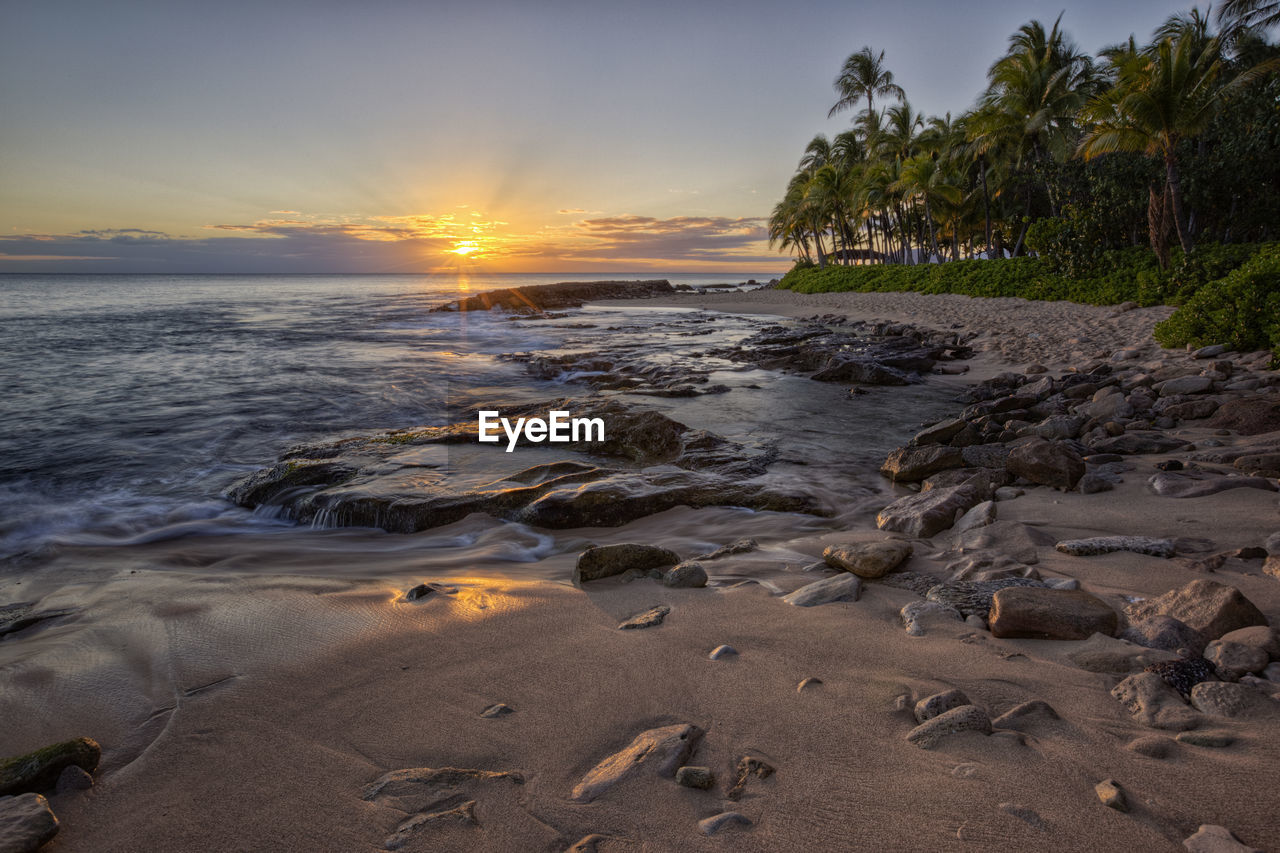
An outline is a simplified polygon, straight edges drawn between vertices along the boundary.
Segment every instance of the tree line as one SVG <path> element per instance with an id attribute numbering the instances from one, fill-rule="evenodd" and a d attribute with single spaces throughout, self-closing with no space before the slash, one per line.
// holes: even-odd
<path id="1" fill-rule="evenodd" d="M 811 140 L 769 221 L 769 243 L 795 255 L 798 266 L 865 263 L 902 264 L 1036 253 L 1054 258 L 1067 272 L 1087 268 L 1109 250 L 1149 243 L 1161 268 L 1168 267 L 1175 249 L 1188 258 L 1197 243 L 1261 242 L 1280 238 L 1280 47 L 1267 39 L 1267 31 L 1280 22 L 1280 0 L 1229 0 L 1215 17 L 1195 9 L 1166 19 L 1145 45 L 1132 37 L 1095 55 L 1080 50 L 1061 27 L 1061 15 L 1051 26 L 1032 20 L 1011 35 L 1006 53 L 989 66 L 987 86 L 971 109 L 957 116 L 926 117 L 914 110 L 885 62 L 885 53 L 866 46 L 846 59 L 833 85 L 837 96 L 828 116 L 852 112 L 852 127 L 830 139 L 820 133 Z"/>

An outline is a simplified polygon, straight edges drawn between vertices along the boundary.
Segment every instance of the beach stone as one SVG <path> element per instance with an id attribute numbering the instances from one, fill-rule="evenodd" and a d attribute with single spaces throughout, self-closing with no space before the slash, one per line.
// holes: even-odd
<path id="1" fill-rule="evenodd" d="M 726 644 L 722 644 L 713 649 L 708 656 L 710 660 L 719 660 L 727 657 L 736 656 L 739 654 L 735 648 Z"/>
<path id="2" fill-rule="evenodd" d="M 1210 428 L 1230 430 L 1243 436 L 1251 436 L 1280 430 L 1280 401 L 1273 395 L 1268 395 L 1240 398 L 1224 402 L 1206 424 Z"/>
<path id="3" fill-rule="evenodd" d="M 1127 432 L 1122 435 L 1108 438 L 1092 443 L 1091 450 L 1096 453 L 1111 453 L 1127 455 L 1140 455 L 1166 453 L 1186 447 L 1189 443 L 1181 439 L 1174 438 L 1157 432 Z"/>
<path id="4" fill-rule="evenodd" d="M 1204 419 L 1210 417 L 1217 409 L 1219 404 L 1215 399 L 1201 398 L 1166 406 L 1160 410 L 1165 416 L 1174 418 L 1179 421 Z"/>
<path id="5" fill-rule="evenodd" d="M 70 766 L 76 766 L 91 774 L 96 771 L 101 755 L 101 748 L 95 740 L 83 737 L 50 745 L 29 753 L 0 760 L 0 796 L 46 791 L 54 788 L 63 770 Z"/>
<path id="6" fill-rule="evenodd" d="M 1119 634 L 1120 638 L 1140 646 L 1174 652 L 1181 648 L 1186 648 L 1193 654 L 1199 656 L 1203 654 L 1207 642 L 1204 636 L 1181 621 L 1170 616 L 1158 614 L 1131 624 Z"/>
<path id="7" fill-rule="evenodd" d="M 1193 835 L 1184 840 L 1183 846 L 1193 853 L 1263 853 L 1262 850 L 1243 844 L 1226 828 L 1218 825 L 1201 825 Z"/>
<path id="8" fill-rule="evenodd" d="M 1056 539 L 1035 527 L 1018 522 L 997 520 L 989 525 L 961 532 L 956 537 L 955 548 L 959 553 L 967 555 L 975 553 L 998 556 L 1017 563 L 1035 566 L 1039 561 L 1038 548 L 1054 544 Z"/>
<path id="9" fill-rule="evenodd" d="M 919 601 L 910 603 L 901 608 L 900 615 L 909 636 L 924 636 L 926 632 L 926 624 L 936 619 L 944 621 L 954 620 L 958 622 L 963 620 L 963 616 L 954 607 L 930 601 Z"/>
<path id="10" fill-rule="evenodd" d="M 401 823 L 392 835 L 384 841 L 384 850 L 398 850 L 409 842 L 418 830 L 429 824 L 451 823 L 478 826 L 479 824 L 474 811 L 477 800 L 469 800 L 451 808 L 437 810 L 418 814 Z"/>
<path id="11" fill-rule="evenodd" d="M 1005 469 L 1011 449 L 1002 444 L 976 444 L 962 448 L 962 456 L 966 466 L 984 469 Z"/>
<path id="12" fill-rule="evenodd" d="M 492 771 L 473 768 L 444 767 L 440 768 L 422 767 L 390 771 L 363 787 L 361 799 L 393 807 L 404 812 L 420 812 L 449 800 L 457 801 L 469 797 L 471 788 L 499 783 L 523 785 L 526 779 L 522 773 L 511 771 Z"/>
<path id="13" fill-rule="evenodd" d="M 1178 659 L 1174 652 L 1143 647 L 1114 637 L 1094 634 L 1066 656 L 1077 666 L 1091 672 L 1115 674 L 1127 674 L 1140 671 L 1153 663 Z"/>
<path id="14" fill-rule="evenodd" d="M 73 608 L 64 608 L 44 610 L 38 610 L 35 602 L 17 602 L 12 604 L 0 605 L 0 637 L 21 631 L 40 622 L 69 615 L 77 611 Z"/>
<path id="15" fill-rule="evenodd" d="M 715 785 L 715 776 L 709 768 L 702 766 L 686 766 L 681 767 L 676 771 L 675 780 L 681 786 L 697 789 L 709 789 Z"/>
<path id="16" fill-rule="evenodd" d="M 1248 685 L 1217 681 L 1206 681 L 1193 685 L 1190 694 L 1191 705 L 1205 714 L 1218 717 L 1257 717 L 1273 715 L 1280 709 L 1280 705 L 1262 693 Z"/>
<path id="17" fill-rule="evenodd" d="M 936 489 L 902 498 L 886 507 L 876 516 L 878 529 L 904 533 L 915 538 L 929 538 L 953 525 L 958 512 L 967 510 L 979 502 L 979 494 L 973 486 L 964 485 L 953 487 Z"/>
<path id="18" fill-rule="evenodd" d="M 1176 395 L 1186 395 L 1204 393 L 1212 390 L 1213 382 L 1211 378 L 1203 376 L 1185 376 L 1165 381 L 1157 387 L 1161 397 L 1166 397 Z"/>
<path id="19" fill-rule="evenodd" d="M 912 555 L 913 551 L 911 544 L 901 540 L 891 539 L 883 541 L 830 546 L 823 551 L 823 558 L 827 565 L 866 578 L 878 578 L 894 570 Z"/>
<path id="20" fill-rule="evenodd" d="M 483 718 L 498 718 L 509 714 L 514 713 L 514 709 L 504 703 L 496 703 L 485 708 L 479 715 Z"/>
<path id="21" fill-rule="evenodd" d="M 1021 444 L 1011 450 L 1005 467 L 1012 473 L 1034 483 L 1065 489 L 1073 489 L 1087 470 L 1081 454 L 1065 442 L 1042 440 Z"/>
<path id="22" fill-rule="evenodd" d="M 1118 620 L 1117 614 L 1106 603 L 1084 591 L 1013 587 L 999 590 L 993 595 L 988 622 L 992 636 L 1003 638 L 1027 638 L 1061 640 L 1083 640 L 1096 633 L 1111 635 L 1115 632 Z"/>
<path id="23" fill-rule="evenodd" d="M 1144 668 L 1144 672 L 1157 674 L 1184 698 L 1189 700 L 1192 688 L 1199 683 L 1216 680 L 1217 676 L 1212 666 L 1202 658 L 1184 658 L 1180 657 L 1172 660 L 1162 661 L 1150 664 Z"/>
<path id="24" fill-rule="evenodd" d="M 452 594 L 457 592 L 457 587 L 431 582 L 418 584 L 404 593 L 404 598 L 408 601 L 416 601 L 424 599 L 436 593 L 443 594 Z"/>
<path id="25" fill-rule="evenodd" d="M 627 747 L 607 757 L 584 775 L 570 794 L 571 801 L 583 803 L 593 801 L 623 780 L 642 772 L 651 773 L 670 779 L 692 753 L 703 735 L 703 731 L 696 726 L 688 724 L 677 724 L 644 731 L 636 736 Z"/>
<path id="26" fill-rule="evenodd" d="M 60 794 L 91 789 L 94 784 L 93 777 L 78 766 L 73 765 L 65 768 L 59 776 L 55 786 L 55 793 Z"/>
<path id="27" fill-rule="evenodd" d="M 688 561 L 679 564 L 667 571 L 662 577 L 662 582 L 664 586 L 676 588 L 701 588 L 707 585 L 708 577 L 706 571 L 700 563 L 693 561 Z"/>
<path id="28" fill-rule="evenodd" d="M 666 605 L 659 605 L 631 617 L 618 625 L 618 629 L 623 630 L 641 629 L 661 625 L 672 609 Z"/>
<path id="29" fill-rule="evenodd" d="M 1130 622 L 1135 623 L 1155 615 L 1168 615 L 1181 621 L 1209 640 L 1216 639 L 1231 631 L 1256 625 L 1265 626 L 1269 623 L 1255 605 L 1242 595 L 1238 589 L 1205 579 L 1196 579 L 1182 587 L 1171 591 L 1159 597 L 1136 602 L 1125 608 Z"/>
<path id="30" fill-rule="evenodd" d="M 964 616 L 975 614 L 988 620 L 994 595 L 1001 590 L 1013 587 L 1036 587 L 1045 588 L 1043 582 L 1031 578 L 1015 577 L 1009 577 L 989 580 L 973 581 L 953 581 L 935 586 L 926 593 L 926 600 L 951 607 Z"/>
<path id="31" fill-rule="evenodd" d="M 1022 721 L 1030 717 L 1042 717 L 1053 720 L 1061 719 L 1058 714 L 1047 702 L 1041 700 L 1029 700 L 1015 706 L 992 721 L 993 728 L 1013 728 Z"/>
<path id="32" fill-rule="evenodd" d="M 920 446 L 934 444 L 946 444 L 967 426 L 969 422 L 959 418 L 952 418 L 934 424 L 917 433 L 912 440 L 912 444 Z"/>
<path id="33" fill-rule="evenodd" d="M 1094 494 L 1112 490 L 1114 489 L 1114 484 L 1107 478 L 1095 473 L 1087 472 L 1078 482 L 1077 487 L 1082 494 Z"/>
<path id="34" fill-rule="evenodd" d="M 698 561 L 714 560 L 723 557 L 752 552 L 760 548 L 757 540 L 750 538 L 743 538 L 704 554 L 694 558 Z"/>
<path id="35" fill-rule="evenodd" d="M 0 852 L 5 853 L 29 853 L 36 850 L 54 837 L 58 831 L 58 820 L 51 810 L 45 797 L 36 793 L 25 793 L 18 796 L 0 796 Z"/>
<path id="36" fill-rule="evenodd" d="M 991 500 L 986 500 L 969 509 L 956 523 L 954 527 L 957 533 L 962 533 L 968 530 L 974 529 L 992 524 L 996 520 L 997 514 L 995 502 Z"/>
<path id="37" fill-rule="evenodd" d="M 1163 558 L 1172 558 L 1175 553 L 1175 545 L 1172 540 L 1137 536 L 1106 536 L 1062 541 L 1055 544 L 1055 551 L 1074 556 L 1090 556 L 1123 551 L 1128 551 Z"/>
<path id="38" fill-rule="evenodd" d="M 994 499 L 998 501 L 1005 501 L 1012 500 L 1018 497 L 1025 495 L 1025 491 L 1021 489 L 1007 486 L 996 488 L 994 495 Z"/>
<path id="39" fill-rule="evenodd" d="M 1263 678 L 1274 683 L 1280 683 L 1280 662 L 1275 662 L 1268 665 L 1263 672 Z"/>
<path id="40" fill-rule="evenodd" d="M 734 784 L 726 793 L 726 798 L 732 801 L 738 801 L 751 779 L 766 779 L 773 775 L 776 770 L 770 763 L 756 756 L 744 755 L 739 760 L 736 766 Z"/>
<path id="41" fill-rule="evenodd" d="M 879 585 L 887 587 L 909 590 L 922 598 L 933 587 L 943 582 L 943 579 L 931 574 L 909 571 L 892 573 L 880 580 Z"/>
<path id="42" fill-rule="evenodd" d="M 1095 791 L 1103 805 L 1121 812 L 1129 811 L 1127 802 L 1123 792 L 1117 783 L 1112 779 L 1105 779 L 1095 785 Z"/>
<path id="43" fill-rule="evenodd" d="M 726 828 L 733 827 L 747 827 L 752 824 L 751 820 L 739 812 L 728 811 L 703 819 L 698 822 L 699 829 L 704 835 L 711 836 Z"/>
<path id="44" fill-rule="evenodd" d="M 785 603 L 800 607 L 810 607 L 837 601 L 856 601 L 860 597 L 862 589 L 862 581 L 860 577 L 846 572 L 835 576 L 826 578 L 804 586 L 782 597 Z"/>
<path id="45" fill-rule="evenodd" d="M 1175 739 L 1178 743 L 1205 748 L 1225 748 L 1235 743 L 1235 737 L 1229 732 L 1206 730 L 1184 731 L 1176 735 Z"/>
<path id="46" fill-rule="evenodd" d="M 1136 738 L 1127 745 L 1126 749 L 1141 755 L 1155 759 L 1165 759 L 1175 750 L 1175 743 L 1167 737 L 1152 735 Z M 1189 733 L 1180 733 L 1177 737 L 1181 738 L 1185 734 Z"/>
<path id="47" fill-rule="evenodd" d="M 951 735 L 971 731 L 990 736 L 992 731 L 990 719 L 983 709 L 973 705 L 964 705 L 949 710 L 918 725 L 906 735 L 907 741 L 923 749 L 932 749 Z"/>
<path id="48" fill-rule="evenodd" d="M 972 704 L 962 691 L 955 689 L 951 689 L 933 694 L 918 701 L 914 706 L 913 713 L 917 723 L 922 723 L 939 715 L 955 708 Z"/>
<path id="49" fill-rule="evenodd" d="M 1265 541 L 1263 546 L 1268 555 L 1276 556 L 1280 556 L 1280 531 L 1270 535 Z"/>
<path id="50" fill-rule="evenodd" d="M 578 557 L 573 576 L 574 583 L 578 584 L 624 573 L 631 570 L 646 571 L 650 569 L 672 566 L 681 563 L 678 555 L 668 549 L 650 545 L 625 543 L 588 548 Z"/>
<path id="51" fill-rule="evenodd" d="M 797 686 L 797 693 L 802 693 L 805 689 L 822 685 L 824 683 L 821 678 L 813 677 L 807 677 L 802 679 Z"/>
<path id="52" fill-rule="evenodd" d="M 1229 632 L 1219 639 L 1223 642 L 1236 643 L 1260 650 L 1272 660 L 1280 660 L 1280 631 L 1267 626 L 1253 626 Z"/>
<path id="53" fill-rule="evenodd" d="M 1204 359 L 1215 358 L 1227 352 L 1228 350 L 1227 346 L 1223 344 L 1216 344 L 1202 347 L 1192 352 L 1192 358 L 1197 359 Z"/>
<path id="54" fill-rule="evenodd" d="M 1265 477 L 1250 476 L 1213 475 L 1202 472 L 1157 472 L 1148 479 L 1148 486 L 1154 493 L 1163 497 L 1178 498 L 1194 498 L 1207 496 L 1228 490 L 1240 488 L 1250 488 L 1276 492 L 1277 486 Z"/>
<path id="55" fill-rule="evenodd" d="M 964 458 L 960 449 L 941 445 L 902 446 L 890 453 L 880 470 L 881 474 L 896 482 L 917 482 L 940 471 L 964 466 Z"/>
<path id="56" fill-rule="evenodd" d="M 1225 680 L 1235 681 L 1244 675 L 1261 672 L 1269 662 L 1269 657 L 1265 650 L 1251 646 L 1219 639 L 1208 644 L 1203 655 L 1214 667 L 1219 676 Z"/>
<path id="57" fill-rule="evenodd" d="M 1200 717 L 1186 705 L 1181 696 L 1156 673 L 1144 672 L 1127 677 L 1111 690 L 1111 695 L 1120 702 L 1137 722 L 1148 727 L 1170 730 L 1183 730 L 1197 727 Z"/>

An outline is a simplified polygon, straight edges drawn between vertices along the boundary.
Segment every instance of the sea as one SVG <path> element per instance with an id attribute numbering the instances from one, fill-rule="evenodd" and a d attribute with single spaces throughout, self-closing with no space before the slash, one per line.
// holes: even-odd
<path id="1" fill-rule="evenodd" d="M 715 546 L 754 530 L 834 529 L 867 514 L 888 488 L 873 472 L 884 453 L 953 405 L 954 388 L 938 384 L 879 389 L 854 399 L 840 385 L 705 357 L 708 346 L 736 343 L 781 318 L 720 314 L 689 308 L 586 306 L 557 321 L 516 319 L 502 312 L 434 313 L 429 309 L 459 297 L 499 288 L 578 280 L 662 278 L 697 288 L 767 279 L 769 274 L 642 274 L 576 275 L 176 276 L 0 275 L 0 564 L 28 566 L 72 548 L 108 549 L 212 537 L 272 538 L 322 548 L 332 530 L 236 506 L 224 496 L 233 481 L 273 463 L 291 446 L 444 422 L 461 406 L 580 397 L 594 393 L 579 374 L 536 377 L 512 354 L 625 351 L 660 364 L 711 369 L 711 381 L 729 386 L 729 392 L 679 400 L 609 391 L 685 423 L 752 446 L 774 445 L 780 450 L 770 475 L 781 484 L 818 493 L 833 512 L 822 519 L 728 510 L 671 520 L 692 538 Z M 464 561 L 469 555 L 518 565 L 575 545 L 559 533 L 486 518 L 446 530 L 404 535 L 373 530 L 345 531 L 370 547 L 392 548 Z"/>

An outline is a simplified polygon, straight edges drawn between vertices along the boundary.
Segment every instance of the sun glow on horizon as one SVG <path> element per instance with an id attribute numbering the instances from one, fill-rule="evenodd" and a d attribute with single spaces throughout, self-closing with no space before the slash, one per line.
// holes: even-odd
<path id="1" fill-rule="evenodd" d="M 477 240 L 462 240 L 456 241 L 453 249 L 449 250 L 450 253 L 466 257 L 482 249 Z"/>

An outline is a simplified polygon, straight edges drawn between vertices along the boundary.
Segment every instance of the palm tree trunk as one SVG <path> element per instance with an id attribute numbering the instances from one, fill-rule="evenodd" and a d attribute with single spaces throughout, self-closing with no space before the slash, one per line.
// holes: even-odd
<path id="1" fill-rule="evenodd" d="M 924 197 L 925 217 L 932 254 L 941 259 L 941 255 L 938 246 L 930 204 L 927 195 Z"/>
<path id="2" fill-rule="evenodd" d="M 1177 234 L 1182 248 L 1185 254 L 1189 255 L 1193 248 L 1190 237 L 1183 219 L 1180 177 L 1173 150 L 1171 148 L 1166 151 L 1165 157 L 1166 171 L 1166 181 L 1170 191 L 1172 213 Z"/>
<path id="3" fill-rule="evenodd" d="M 991 250 L 992 236 L 990 202 L 986 170 L 985 155 L 980 155 L 979 162 L 984 204 L 985 228 L 985 249 L 989 258 Z"/>

